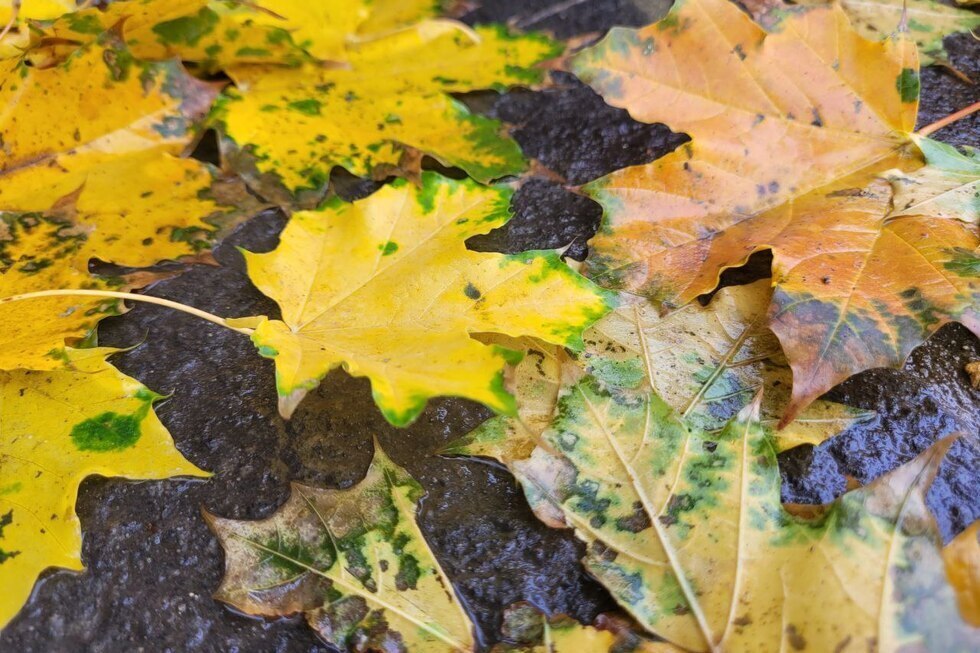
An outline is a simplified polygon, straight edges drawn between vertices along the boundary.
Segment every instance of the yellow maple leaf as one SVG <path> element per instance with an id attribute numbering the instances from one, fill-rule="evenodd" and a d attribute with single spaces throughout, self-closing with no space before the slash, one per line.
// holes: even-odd
<path id="1" fill-rule="evenodd" d="M 178 156 L 194 138 L 193 123 L 207 111 L 216 90 L 188 76 L 177 62 L 138 63 L 110 32 L 102 41 L 76 51 L 62 65 L 42 70 L 14 60 L 0 63 L 0 101 L 4 106 L 0 175 L 0 297 L 56 288 L 105 288 L 108 282 L 88 275 L 88 263 L 93 258 L 128 266 L 143 266 L 195 252 L 204 246 L 217 221 L 239 211 L 225 204 L 252 205 L 240 185 L 218 183 L 214 169 L 195 160 Z M 58 354 L 67 338 L 84 336 L 100 314 L 113 310 L 114 303 L 58 297 L 25 304 L 0 304 L 0 320 L 6 326 L 0 336 L 0 368 L 56 369 L 63 363 Z"/>
<path id="2" fill-rule="evenodd" d="M 136 479 L 160 479 L 178 475 L 201 476 L 207 475 L 184 459 L 174 447 L 172 439 L 151 408 L 159 396 L 112 367 L 105 358 L 116 350 L 102 349 L 67 350 L 64 355 L 71 368 L 51 371 L 0 371 L 0 516 L 0 629 L 7 624 L 30 594 L 37 576 L 50 566 L 81 570 L 81 528 L 74 510 L 79 484 L 89 475 L 120 476 Z"/>
<path id="3" fill-rule="evenodd" d="M 914 45 L 903 37 L 871 43 L 854 31 L 840 7 L 801 9 L 788 14 L 769 34 L 726 0 L 682 0 L 662 22 L 640 30 L 615 30 L 600 45 L 577 56 L 573 68 L 613 103 L 645 122 L 661 121 L 692 136 L 692 142 L 653 163 L 613 173 L 587 187 L 606 209 L 605 224 L 595 239 L 587 274 L 603 283 L 680 305 L 713 288 L 722 269 L 742 264 L 755 251 L 772 249 L 775 289 L 769 320 L 793 368 L 793 396 L 781 423 L 785 425 L 818 396 L 852 374 L 868 368 L 899 365 L 913 348 L 943 323 L 956 319 L 979 333 L 977 274 L 970 271 L 978 242 L 976 207 L 967 207 L 961 221 L 928 214 L 904 217 L 891 214 L 892 189 L 878 177 L 894 166 L 909 173 L 923 164 L 909 133 L 915 122 L 919 84 Z"/>
<path id="4" fill-rule="evenodd" d="M 269 254 L 246 254 L 249 275 L 257 287 L 281 306 L 282 320 L 260 321 L 252 338 L 262 354 L 275 360 L 281 412 L 288 417 L 301 399 L 327 372 L 341 364 L 353 375 L 370 377 L 375 399 L 388 421 L 401 426 L 410 422 L 422 411 L 428 398 L 446 394 L 472 398 L 508 414 L 514 410 L 513 398 L 503 389 L 501 374 L 508 354 L 502 348 L 483 345 L 470 335 L 482 333 L 535 337 L 554 344 L 579 346 L 581 330 L 608 310 L 609 297 L 563 263 L 554 252 L 533 252 L 516 256 L 467 251 L 464 240 L 502 225 L 509 219 L 510 190 L 502 187 L 482 187 L 469 180 L 455 181 L 424 172 L 420 188 L 400 180 L 351 205 L 334 198 L 318 211 L 296 212 L 285 229 L 278 248 Z"/>
<path id="5" fill-rule="evenodd" d="M 571 527 L 587 547 L 585 566 L 646 629 L 690 651 L 849 650 L 874 642 L 879 650 L 976 650 L 980 633 L 960 618 L 953 589 L 946 580 L 937 529 L 924 498 L 952 439 L 946 439 L 913 461 L 828 505 L 791 512 L 782 506 L 775 443 L 759 423 L 759 400 L 745 408 L 721 433 L 709 434 L 691 428 L 654 393 L 606 389 L 588 376 L 563 391 L 554 425 L 543 434 L 543 444 L 527 460 L 511 463 L 537 516 L 554 527 Z"/>
<path id="6" fill-rule="evenodd" d="M 557 45 L 539 36 L 513 36 L 499 28 L 479 27 L 474 30 L 450 21 L 427 21 L 372 39 L 346 44 L 342 66 L 307 66 L 291 69 L 276 67 L 236 67 L 228 71 L 238 87 L 225 92 L 214 110 L 214 120 L 222 137 L 222 152 L 228 162 L 265 196 L 287 204 L 293 195 L 312 195 L 314 202 L 321 196 L 334 166 L 342 166 L 354 174 L 383 176 L 398 172 L 417 173 L 418 163 L 415 152 L 431 155 L 446 165 L 460 167 L 479 181 L 488 181 L 521 171 L 526 163 L 516 143 L 503 135 L 500 123 L 474 114 L 448 94 L 539 82 L 543 73 L 532 66 L 558 53 Z"/>

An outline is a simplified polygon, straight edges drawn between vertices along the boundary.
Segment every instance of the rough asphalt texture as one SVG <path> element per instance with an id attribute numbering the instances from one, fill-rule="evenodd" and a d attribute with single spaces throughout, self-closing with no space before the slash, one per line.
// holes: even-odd
<path id="1" fill-rule="evenodd" d="M 285 424 L 276 413 L 272 363 L 258 357 L 246 338 L 183 315 L 140 304 L 125 316 L 105 321 L 99 331 L 103 345 L 140 346 L 114 358 L 115 365 L 159 392 L 173 395 L 157 409 L 182 452 L 194 463 L 215 473 L 210 481 L 131 482 L 93 478 L 83 484 L 77 505 L 84 531 L 85 574 L 49 572 L 20 616 L 0 636 L 0 651 L 329 651 L 299 619 L 265 622 L 241 616 L 210 598 L 224 571 L 221 548 L 200 517 L 201 508 L 229 518 L 267 517 L 287 498 L 289 481 L 346 488 L 361 479 L 371 458 L 372 436 L 429 491 L 420 515 L 424 533 L 475 618 L 484 645 L 497 640 L 502 608 L 521 600 L 587 621 L 615 604 L 578 566 L 583 550 L 570 533 L 548 529 L 533 517 L 512 477 L 497 466 L 471 461 L 441 459 L 431 452 L 467 432 L 491 414 L 484 407 L 457 399 L 435 400 L 414 426 L 401 431 L 386 424 L 371 401 L 368 382 L 333 372 Z M 794 450 L 783 455 L 784 497 L 789 501 L 824 502 L 844 491 L 847 475 L 864 483 L 910 459 L 939 437 L 958 430 L 975 436 L 980 430 L 980 392 L 971 388 L 962 366 L 980 358 L 980 343 L 963 328 L 950 324 L 914 353 L 902 370 L 872 370 L 847 381 L 831 393 L 836 400 L 877 411 L 877 417 L 817 447 Z M 527 154 L 575 186 L 615 169 L 660 157 L 684 139 L 661 126 L 637 124 L 567 75 L 558 74 L 553 88 L 466 99 L 508 123 Z M 222 267 L 192 266 L 184 275 L 157 285 L 149 292 L 226 316 L 276 314 L 278 309 L 248 283 L 236 245 L 256 251 L 273 249 L 285 219 L 269 211 L 243 226 L 215 252 Z M 515 218 L 505 229 L 470 242 L 474 248 L 508 251 L 570 245 L 569 254 L 581 259 L 601 216 L 598 206 L 543 177 L 526 184 L 514 199 Z M 465 17 L 470 21 L 510 21 L 524 28 L 547 29 L 564 38 L 605 30 L 613 24 L 639 25 L 648 22 L 656 1 L 592 0 L 550 12 L 564 1 L 504 0 L 485 4 Z M 928 498 L 947 540 L 980 515 L 980 453 L 975 438 L 958 442 Z M 923 70 L 923 125 L 980 99 L 980 87 L 963 84 L 938 68 Z M 966 34 L 946 39 L 955 65 L 980 81 L 980 46 Z M 935 135 L 948 143 L 980 144 L 980 118 L 975 116 Z M 764 276 L 769 261 L 763 256 L 724 277 L 730 284 Z M 351 196 L 369 192 L 371 185 L 348 183 Z"/>

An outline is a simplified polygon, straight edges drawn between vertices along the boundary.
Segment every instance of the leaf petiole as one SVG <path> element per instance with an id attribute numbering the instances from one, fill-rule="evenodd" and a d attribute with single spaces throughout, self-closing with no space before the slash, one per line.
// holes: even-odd
<path id="1" fill-rule="evenodd" d="M 166 307 L 189 314 L 250 337 L 253 333 L 253 329 L 232 326 L 223 318 L 193 307 L 166 299 L 132 293 L 112 291 L 73 289 L 57 289 L 26 293 L 0 298 L 0 305 L 14 302 L 47 297 L 72 296 L 83 296 L 122 299 L 153 304 Z"/>
<path id="2" fill-rule="evenodd" d="M 980 100 L 964 108 L 926 126 L 914 133 L 919 136 L 927 136 L 943 128 L 980 110 Z"/>

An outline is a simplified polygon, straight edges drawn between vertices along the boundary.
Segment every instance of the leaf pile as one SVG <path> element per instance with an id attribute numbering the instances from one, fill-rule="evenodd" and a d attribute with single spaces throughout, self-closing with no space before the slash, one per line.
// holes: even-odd
<path id="1" fill-rule="evenodd" d="M 912 135 L 920 86 L 914 45 L 903 37 L 870 43 L 854 31 L 839 7 L 792 12 L 768 33 L 726 0 L 682 0 L 662 22 L 640 30 L 614 30 L 600 44 L 575 56 L 572 68 L 610 102 L 646 122 L 663 122 L 692 136 L 692 142 L 653 163 L 616 172 L 586 187 L 607 211 L 589 263 L 589 275 L 605 284 L 679 306 L 714 288 L 722 269 L 740 265 L 755 251 L 772 250 L 774 293 L 768 319 L 793 369 L 793 393 L 782 424 L 786 424 L 819 395 L 853 374 L 872 367 L 895 366 L 941 325 L 955 319 L 980 334 L 976 267 L 980 210 L 966 201 L 954 220 L 927 201 L 909 213 L 893 209 L 892 173 L 947 178 L 952 156 L 931 157 L 925 170 Z M 716 24 L 724 24 L 728 40 L 718 40 Z M 711 61 L 711 75 L 701 70 L 702 61 Z"/>
<path id="2" fill-rule="evenodd" d="M 124 311 L 119 297 L 165 304 L 249 335 L 261 356 L 274 360 L 280 413 L 288 419 L 327 373 L 338 367 L 369 380 L 375 402 L 390 424 L 408 426 L 435 396 L 452 395 L 482 402 L 499 414 L 440 453 L 496 457 L 513 471 L 537 517 L 554 528 L 570 528 L 587 547 L 583 564 L 630 616 L 605 614 L 589 626 L 518 603 L 507 610 L 497 651 L 980 650 L 977 524 L 943 550 L 924 498 L 952 439 L 825 507 L 783 506 L 776 453 L 799 444 L 818 444 L 869 415 L 818 397 L 862 369 L 896 365 L 943 324 L 957 320 L 980 336 L 980 156 L 914 134 L 919 92 L 919 58 L 943 63 L 942 36 L 980 25 L 977 13 L 924 0 L 746 2 L 758 22 L 727 0 L 679 0 L 663 21 L 638 30 L 620 28 L 564 61 L 612 105 L 691 136 L 690 142 L 652 163 L 613 172 L 582 189 L 604 206 L 604 221 L 581 276 L 555 252 L 478 253 L 465 242 L 507 223 L 515 185 L 500 182 L 527 169 L 525 157 L 500 123 L 470 111 L 455 95 L 543 83 L 545 62 L 564 52 L 564 44 L 497 26 L 470 26 L 442 17 L 450 3 L 430 0 L 301 1 L 123 0 L 93 8 L 59 0 L 4 3 L 0 41 L 0 421 L 0 626 L 11 620 L 46 567 L 80 568 L 80 527 L 74 508 L 78 485 L 90 473 L 140 478 L 207 475 L 182 457 L 152 408 L 160 396 L 114 369 L 94 336 L 100 318 Z M 250 615 L 301 615 L 325 642 L 342 650 L 470 651 L 483 641 L 418 523 L 423 487 L 378 448 L 363 481 L 345 490 L 293 485 L 291 499 L 267 520 L 238 521 L 205 514 L 226 552 L 226 573 L 215 597 Z M 205 254 L 220 233 L 272 203 L 290 216 L 275 250 L 245 255 L 251 282 L 279 306 L 280 316 L 223 317 L 132 293 L 157 278 L 156 263 Z M 718 290 L 720 274 L 764 249 L 773 252 L 772 279 Z M 337 169 L 386 183 L 366 198 L 346 203 L 333 192 L 331 177 Z M 207 128 L 216 131 L 222 164 L 210 165 L 189 156 Z M 432 162 L 462 171 L 461 181 L 431 172 Z"/>

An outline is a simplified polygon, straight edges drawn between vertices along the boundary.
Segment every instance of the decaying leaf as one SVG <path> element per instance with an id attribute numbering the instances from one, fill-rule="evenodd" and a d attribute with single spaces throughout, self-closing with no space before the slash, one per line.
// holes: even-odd
<path id="1" fill-rule="evenodd" d="M 943 549 L 943 555 L 950 583 L 956 591 L 961 614 L 963 618 L 974 626 L 980 627 L 980 521 L 976 521 L 960 534 Z"/>
<path id="2" fill-rule="evenodd" d="M 680 650 L 665 642 L 654 642 L 627 620 L 613 615 L 599 615 L 594 626 L 583 625 L 566 615 L 547 617 L 529 603 L 518 603 L 504 611 L 502 628 L 503 642 L 497 644 L 491 649 L 491 653 L 681 653 Z"/>
<path id="3" fill-rule="evenodd" d="M 29 595 L 38 575 L 50 566 L 81 570 L 81 527 L 74 511 L 78 485 L 89 475 L 120 476 L 136 479 L 160 479 L 178 475 L 197 476 L 207 475 L 182 457 L 151 406 L 160 397 L 114 368 L 104 359 L 115 350 L 103 349 L 67 350 L 64 354 L 72 369 L 49 371 L 0 371 L 0 508 L 0 628 L 12 619 Z"/>
<path id="4" fill-rule="evenodd" d="M 106 283 L 88 275 L 90 258 L 138 267 L 192 253 L 205 244 L 217 221 L 239 197 L 222 196 L 213 169 L 200 162 L 178 156 L 193 139 L 193 122 L 203 116 L 215 95 L 214 89 L 189 77 L 177 62 L 137 63 L 109 32 L 101 42 L 79 50 L 60 66 L 42 70 L 14 61 L 0 62 L 0 100 L 5 108 L 0 166 L 0 297 L 53 288 L 104 288 Z M 84 336 L 98 315 L 114 309 L 115 303 L 61 298 L 0 306 L 0 368 L 57 369 L 62 363 L 59 356 L 67 338 Z"/>
<path id="5" fill-rule="evenodd" d="M 748 406 L 718 435 L 690 429 L 668 405 L 652 394 L 640 395 L 607 390 L 588 376 L 561 396 L 554 426 L 542 435 L 548 448 L 538 448 L 529 460 L 512 464 L 537 515 L 553 526 L 569 526 L 589 546 L 584 565 L 650 632 L 688 650 L 814 651 L 863 650 L 873 641 L 878 650 L 968 651 L 980 644 L 980 633 L 960 619 L 953 589 L 946 581 L 936 527 L 923 498 L 950 442 L 946 440 L 913 461 L 864 488 L 854 490 L 807 518 L 787 512 L 781 504 L 775 443 L 758 422 L 759 401 Z"/>
<path id="6" fill-rule="evenodd" d="M 498 415 L 489 419 L 465 436 L 451 443 L 439 452 L 444 455 L 462 455 L 492 458 L 505 463 L 516 460 L 527 458 L 536 445 L 538 436 L 551 423 L 560 387 L 562 362 L 566 356 L 562 348 L 529 339 L 507 339 L 498 337 L 484 340 L 524 354 L 519 362 L 508 365 L 505 371 L 505 389 L 515 396 L 517 416 Z"/>
<path id="7" fill-rule="evenodd" d="M 908 172 L 922 166 L 908 133 L 914 126 L 919 83 L 914 46 L 905 39 L 869 42 L 853 31 L 840 7 L 801 10 L 791 13 L 769 34 L 726 0 L 682 0 L 662 22 L 640 30 L 613 30 L 604 41 L 574 58 L 574 69 L 612 104 L 628 108 L 635 118 L 648 122 L 661 121 L 692 136 L 692 142 L 653 163 L 613 173 L 587 187 L 606 209 L 605 224 L 596 238 L 587 274 L 603 283 L 680 306 L 713 288 L 722 269 L 742 264 L 755 250 L 773 250 L 775 289 L 770 321 L 793 368 L 793 395 L 782 423 L 788 423 L 811 401 L 848 376 L 868 368 L 899 365 L 911 349 L 947 321 L 958 320 L 979 333 L 975 272 L 968 272 L 978 244 L 975 216 L 952 220 L 934 216 L 890 217 L 892 190 L 879 176 L 892 166 Z"/>
<path id="8" fill-rule="evenodd" d="M 415 521 L 419 501 L 424 493 L 422 487 L 376 447 L 375 457 L 363 481 L 347 490 L 328 490 L 293 484 L 290 500 L 274 515 L 262 521 L 238 521 L 205 515 L 225 549 L 226 572 L 216 597 L 251 615 L 276 616 L 303 613 L 308 623 L 326 642 L 345 651 L 403 650 L 423 653 L 469 651 L 473 647 L 472 624 Z"/>
<path id="9" fill-rule="evenodd" d="M 947 55 L 943 43 L 943 38 L 954 33 L 970 31 L 980 25 L 980 15 L 974 12 L 939 3 L 934 0 L 794 0 L 793 5 L 787 5 L 781 0 L 750 0 L 745 4 L 754 17 L 764 23 L 797 6 L 807 7 L 822 6 L 838 2 L 854 27 L 861 35 L 870 40 L 880 40 L 897 32 L 904 23 L 910 37 L 918 47 L 921 65 L 929 65 L 937 62 L 945 62 Z"/>
<path id="10" fill-rule="evenodd" d="M 532 252 L 513 256 L 467 251 L 464 240 L 502 225 L 509 219 L 510 190 L 503 187 L 482 187 L 468 180 L 454 181 L 426 172 L 419 188 L 400 179 L 365 199 L 349 205 L 335 198 L 317 211 L 297 212 L 283 231 L 278 249 L 268 254 L 246 254 L 249 274 L 258 289 L 279 303 L 284 319 L 259 322 L 253 340 L 262 355 L 275 360 L 281 414 L 289 416 L 302 398 L 330 370 L 342 364 L 349 373 L 370 378 L 375 399 L 387 419 L 398 426 L 410 423 L 421 411 L 430 397 L 447 394 L 472 398 L 506 414 L 515 412 L 513 397 L 503 388 L 502 371 L 509 354 L 503 348 L 480 344 L 470 334 L 495 333 L 515 337 L 526 336 L 565 346 L 581 346 L 581 331 L 606 311 L 611 298 L 562 262 L 554 252 Z"/>
<path id="11" fill-rule="evenodd" d="M 334 166 L 340 166 L 357 175 L 385 176 L 397 172 L 417 175 L 419 152 L 433 156 L 445 165 L 460 167 L 476 180 L 489 181 L 519 172 L 526 165 L 518 145 L 502 133 L 501 123 L 472 113 L 448 94 L 539 82 L 543 73 L 532 66 L 558 53 L 556 44 L 538 36 L 515 36 L 495 27 L 478 27 L 475 31 L 450 21 L 426 21 L 373 39 L 347 43 L 341 66 L 307 66 L 291 69 L 257 66 L 232 68 L 229 73 L 237 84 L 223 95 L 214 111 L 215 124 L 222 135 L 222 151 L 228 162 L 266 196 L 286 204 L 294 194 L 319 200 Z"/>
<path id="12" fill-rule="evenodd" d="M 620 307 L 602 319 L 583 335 L 586 345 L 580 361 L 585 370 L 606 386 L 628 389 L 650 388 L 694 427 L 709 432 L 718 431 L 750 401 L 760 389 L 765 388 L 761 409 L 762 424 L 774 429 L 791 397 L 792 373 L 774 334 L 764 325 L 771 294 L 770 281 L 766 279 L 747 285 L 722 288 L 705 308 L 694 302 L 661 318 L 653 306 L 641 298 L 623 300 Z M 818 444 L 869 414 L 833 402 L 817 400 L 775 436 L 780 450 L 806 443 Z"/>

